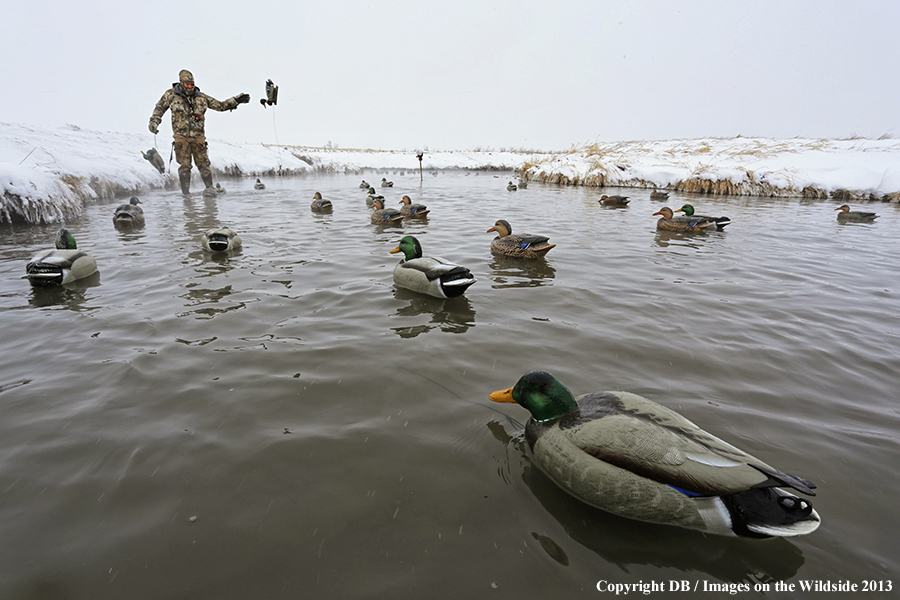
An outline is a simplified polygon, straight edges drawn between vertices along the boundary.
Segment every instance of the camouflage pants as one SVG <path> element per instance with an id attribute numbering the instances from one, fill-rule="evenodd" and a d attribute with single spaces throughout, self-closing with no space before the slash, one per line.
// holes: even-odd
<path id="1" fill-rule="evenodd" d="M 174 142 L 175 158 L 179 165 L 179 177 L 183 180 L 187 178 L 189 181 L 192 165 L 192 158 L 197 167 L 204 182 L 211 181 L 212 174 L 210 167 L 211 163 L 208 154 L 205 136 L 189 137 L 178 135 L 174 135 Z"/>

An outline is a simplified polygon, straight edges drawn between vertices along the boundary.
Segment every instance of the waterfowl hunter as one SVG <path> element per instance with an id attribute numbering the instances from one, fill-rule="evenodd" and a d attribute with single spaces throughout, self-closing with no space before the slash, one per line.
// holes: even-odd
<path id="1" fill-rule="evenodd" d="M 135 196 L 130 199 L 129 203 L 119 205 L 115 210 L 113 217 L 113 222 L 115 226 L 132 227 L 144 226 L 145 222 L 145 218 L 142 207 L 138 206 L 142 202 Z"/>
<path id="2" fill-rule="evenodd" d="M 221 228 L 213 228 L 206 231 L 201 238 L 201 244 L 204 249 L 213 252 L 226 252 L 238 249 L 242 246 L 241 238 L 233 231 L 226 226 Z"/>
<path id="3" fill-rule="evenodd" d="M 44 250 L 35 255 L 26 265 L 26 277 L 33 286 L 47 286 L 65 284 L 90 276 L 97 271 L 96 260 L 85 252 L 78 250 L 75 238 L 67 229 L 62 228 L 57 231 L 55 242 L 55 249 Z"/>
<path id="4" fill-rule="evenodd" d="M 400 201 L 401 206 L 400 211 L 403 216 L 407 218 L 425 218 L 430 211 L 424 204 L 416 203 L 412 203 L 411 199 L 405 194 Z"/>
<path id="5" fill-rule="evenodd" d="M 542 258 L 556 245 L 548 243 L 549 237 L 527 234 L 512 234 L 512 228 L 507 220 L 497 220 L 495 225 L 485 232 L 497 232 L 498 236 L 491 241 L 491 250 L 494 254 L 518 258 Z"/>
<path id="6" fill-rule="evenodd" d="M 373 199 L 372 208 L 375 209 L 371 215 L 371 222 L 377 224 L 399 223 L 403 218 L 403 216 L 399 210 L 391 208 L 385 208 L 382 200 L 377 198 Z"/>
<path id="7" fill-rule="evenodd" d="M 323 199 L 319 191 L 314 193 L 314 198 L 310 206 L 312 211 L 317 212 L 331 212 L 333 208 L 333 205 L 331 201 L 326 199 Z"/>
<path id="8" fill-rule="evenodd" d="M 610 206 L 621 207 L 627 206 L 630 201 L 627 197 L 619 195 L 609 196 L 603 195 L 598 202 L 602 205 L 606 206 Z"/>
<path id="9" fill-rule="evenodd" d="M 851 211 L 849 205 L 843 205 L 835 209 L 835 211 L 842 211 L 837 213 L 837 220 L 842 223 L 851 222 L 873 222 L 879 215 L 873 212 Z"/>
<path id="10" fill-rule="evenodd" d="M 461 296 L 476 280 L 468 269 L 435 257 L 423 257 L 420 242 L 414 236 L 404 236 L 399 243 L 390 253 L 403 253 L 405 258 L 393 270 L 393 281 L 398 287 L 440 298 L 453 298 Z"/>
<path id="11" fill-rule="evenodd" d="M 643 397 L 627 392 L 594 392 L 575 398 L 569 389 L 544 370 L 526 373 L 512 388 L 493 392 L 489 399 L 499 402 L 516 402 L 531 412 L 524 434 L 538 465 L 556 484 L 584 502 L 620 516 L 648 522 L 678 526 L 713 534 L 754 538 L 797 536 L 812 533 L 820 524 L 820 517 L 809 502 L 781 488 L 790 488 L 813 497 L 815 485 L 802 478 L 782 473 L 756 458 L 711 435 L 677 413 Z"/>
<path id="12" fill-rule="evenodd" d="M 715 221 L 705 218 L 698 218 L 682 216 L 675 217 L 671 208 L 664 207 L 652 215 L 655 216 L 660 215 L 661 217 L 657 222 L 657 228 L 661 230 L 680 232 L 697 232 L 709 227 L 713 227 L 716 225 Z"/>
<path id="13" fill-rule="evenodd" d="M 713 217 L 695 214 L 694 207 L 690 204 L 684 204 L 681 208 L 676 210 L 675 212 L 683 212 L 688 217 L 696 219 L 706 219 L 714 221 L 717 229 L 722 229 L 726 226 L 731 223 L 731 219 L 725 216 L 717 217 Z"/>

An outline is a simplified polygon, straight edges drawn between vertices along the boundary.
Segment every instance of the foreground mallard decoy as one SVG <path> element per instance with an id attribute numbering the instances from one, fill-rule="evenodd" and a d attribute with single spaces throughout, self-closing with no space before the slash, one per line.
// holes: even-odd
<path id="1" fill-rule="evenodd" d="M 311 210 L 315 212 L 329 212 L 333 210 L 333 205 L 331 201 L 326 199 L 323 199 L 319 191 L 314 193 L 314 198 L 311 204 Z"/>
<path id="2" fill-rule="evenodd" d="M 654 201 L 666 201 L 669 196 L 669 192 L 662 192 L 654 190 L 650 195 L 650 199 Z"/>
<path id="3" fill-rule="evenodd" d="M 537 258 L 544 257 L 556 244 L 548 244 L 549 237 L 529 234 L 512 234 L 512 228 L 508 221 L 500 219 L 496 222 L 494 226 L 485 232 L 497 232 L 498 236 L 491 241 L 491 250 L 494 254 L 518 258 Z"/>
<path id="4" fill-rule="evenodd" d="M 499 402 L 516 402 L 531 412 L 524 434 L 538 465 L 555 483 L 580 500 L 611 513 L 638 520 L 678 526 L 714 534 L 755 538 L 796 536 L 811 533 L 820 525 L 820 518 L 809 502 L 781 488 L 790 488 L 812 497 L 816 485 L 804 479 L 783 473 L 710 434 L 676 412 L 630 392 L 594 392 L 575 398 L 570 390 L 545 370 L 526 373 L 512 388 L 491 393 L 490 399 Z"/>
<path id="5" fill-rule="evenodd" d="M 384 204 L 384 196 L 376 193 L 375 189 L 373 187 L 369 187 L 366 199 L 366 205 L 370 208 L 375 200 L 380 200 Z"/>
<path id="6" fill-rule="evenodd" d="M 835 209 L 835 211 L 842 211 L 837 213 L 837 220 L 840 222 L 873 222 L 879 215 L 873 212 L 851 211 L 849 205 L 843 205 Z"/>
<path id="7" fill-rule="evenodd" d="M 363 179 L 359 185 L 359 188 L 364 189 L 368 189 L 372 186 L 370 184 Z"/>
<path id="8" fill-rule="evenodd" d="M 411 199 L 405 194 L 400 201 L 401 206 L 400 211 L 403 216 L 407 218 L 425 218 L 430 211 L 424 204 L 416 203 L 412 203 Z"/>
<path id="9" fill-rule="evenodd" d="M 138 227 L 145 224 L 145 218 L 143 210 L 139 205 L 142 202 L 135 196 L 130 199 L 129 203 L 119 205 L 115 210 L 113 218 L 113 222 L 115 226 L 130 227 Z"/>
<path id="10" fill-rule="evenodd" d="M 706 228 L 715 226 L 715 222 L 707 218 L 698 218 L 682 216 L 675 217 L 671 208 L 664 207 L 652 215 L 655 216 L 660 215 L 661 217 L 657 222 L 657 228 L 661 230 L 680 232 L 694 232 L 701 231 Z"/>
<path id="11" fill-rule="evenodd" d="M 727 216 L 715 217 L 695 214 L 694 207 L 690 204 L 684 204 L 681 208 L 676 210 L 675 212 L 683 212 L 688 217 L 696 219 L 707 219 L 713 221 L 718 229 L 722 229 L 732 222 Z"/>
<path id="12" fill-rule="evenodd" d="M 371 215 L 371 222 L 377 224 L 397 223 L 403 219 L 403 216 L 399 210 L 391 208 L 385 208 L 382 200 L 377 198 L 373 200 L 372 208 L 375 209 Z"/>
<path id="13" fill-rule="evenodd" d="M 261 190 L 267 189 L 266 188 L 265 184 L 261 182 L 259 178 L 257 178 L 255 183 L 254 185 L 254 189 Z"/>
<path id="14" fill-rule="evenodd" d="M 619 195 L 609 196 L 603 195 L 598 202 L 602 205 L 606 206 L 610 206 L 621 207 L 627 206 L 630 201 L 627 197 Z"/>
<path id="15" fill-rule="evenodd" d="M 393 270 L 393 281 L 398 287 L 440 298 L 455 298 L 461 296 L 476 280 L 468 269 L 435 257 L 423 257 L 420 242 L 414 236 L 404 236 L 396 247 L 389 252 L 393 253 L 403 252 L 405 258 Z"/>
<path id="16" fill-rule="evenodd" d="M 67 229 L 62 228 L 57 231 L 55 242 L 55 249 L 41 251 L 32 258 L 26 265 L 26 277 L 33 286 L 47 286 L 65 284 L 90 276 L 97 271 L 96 260 L 85 252 L 78 250 L 76 240 Z"/>
<path id="17" fill-rule="evenodd" d="M 381 183 L 381 187 L 393 187 L 394 183 L 391 181 L 387 181 L 386 178 L 382 178 Z"/>
<path id="18" fill-rule="evenodd" d="M 227 227 L 213 228 L 206 231 L 201 238 L 201 244 L 204 249 L 213 252 L 226 252 L 238 249 L 242 246 L 241 238 L 234 231 Z"/>
<path id="19" fill-rule="evenodd" d="M 507 186 L 507 190 L 510 191 L 515 191 L 517 190 L 517 186 L 511 181 L 509 181 Z"/>
<path id="20" fill-rule="evenodd" d="M 222 187 L 221 188 L 221 184 L 217 182 L 215 186 L 215 191 L 219 194 L 225 194 L 226 190 Z"/>

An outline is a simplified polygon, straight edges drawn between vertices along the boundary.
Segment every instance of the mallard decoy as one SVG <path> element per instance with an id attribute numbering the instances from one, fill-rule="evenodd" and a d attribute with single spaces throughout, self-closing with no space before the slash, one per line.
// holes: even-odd
<path id="1" fill-rule="evenodd" d="M 319 191 L 314 193 L 314 198 L 311 204 L 311 210 L 315 212 L 331 212 L 333 208 L 333 205 L 331 201 L 326 199 L 323 199 Z"/>
<path id="2" fill-rule="evenodd" d="M 662 192 L 654 190 L 650 195 L 650 199 L 654 201 L 666 201 L 669 196 L 669 192 Z"/>
<path id="3" fill-rule="evenodd" d="M 261 190 L 267 189 L 266 188 L 265 184 L 261 182 L 259 178 L 257 178 L 255 183 L 254 185 L 254 189 Z"/>
<path id="4" fill-rule="evenodd" d="M 132 197 L 129 202 L 118 206 L 115 210 L 113 218 L 113 222 L 115 226 L 130 227 L 137 227 L 145 225 L 145 218 L 143 210 L 139 205 L 142 202 L 136 197 Z"/>
<path id="5" fill-rule="evenodd" d="M 835 209 L 835 211 L 842 211 L 837 214 L 838 222 L 846 223 L 847 222 L 871 222 L 880 216 L 873 212 L 851 211 L 849 205 L 843 205 Z"/>
<path id="6" fill-rule="evenodd" d="M 680 208 L 674 212 L 683 212 L 688 217 L 696 219 L 708 219 L 714 221 L 717 228 L 722 229 L 726 226 L 731 223 L 731 219 L 725 216 L 719 217 L 713 217 L 695 214 L 693 205 L 685 204 Z"/>
<path id="7" fill-rule="evenodd" d="M 382 199 L 375 198 L 371 207 L 375 209 L 371 215 L 371 222 L 377 224 L 399 223 L 403 218 L 403 216 L 399 210 L 391 208 L 385 208 Z"/>
<path id="8" fill-rule="evenodd" d="M 511 181 L 509 181 L 507 186 L 507 190 L 510 191 L 515 191 L 517 190 L 517 186 Z"/>
<path id="9" fill-rule="evenodd" d="M 417 203 L 413 204 L 409 196 L 404 195 L 400 202 L 401 206 L 400 211 L 403 216 L 407 218 L 425 218 L 430 211 L 425 205 Z"/>
<path id="10" fill-rule="evenodd" d="M 213 228 L 206 231 L 201 238 L 201 244 L 204 249 L 213 252 L 226 252 L 238 249 L 242 246 L 241 238 L 234 231 L 227 227 Z"/>
<path id="11" fill-rule="evenodd" d="M 384 196 L 376 193 L 374 187 L 369 187 L 366 201 L 366 205 L 370 208 L 375 200 L 380 200 L 384 204 Z"/>
<path id="12" fill-rule="evenodd" d="M 602 205 L 607 206 L 622 207 L 627 206 L 630 201 L 627 197 L 619 195 L 615 195 L 611 196 L 603 195 L 598 202 Z"/>
<path id="13" fill-rule="evenodd" d="M 149 161 L 162 175 L 165 171 L 165 163 L 162 157 L 156 149 L 157 148 L 150 148 L 146 153 L 142 152 L 143 158 Z"/>
<path id="14" fill-rule="evenodd" d="M 96 260 L 85 252 L 78 250 L 75 238 L 67 229 L 62 228 L 57 231 L 55 242 L 55 249 L 41 251 L 32 258 L 26 265 L 26 277 L 33 286 L 47 286 L 65 284 L 90 276 L 97 271 Z"/>
<path id="15" fill-rule="evenodd" d="M 359 188 L 362 189 L 368 189 L 372 187 L 372 186 L 363 179 L 359 185 Z"/>
<path id="16" fill-rule="evenodd" d="M 496 222 L 494 226 L 485 232 L 495 232 L 499 235 L 491 241 L 491 251 L 496 254 L 506 256 L 520 258 L 542 258 L 556 245 L 548 243 L 549 237 L 527 234 L 512 234 L 512 228 L 508 221 L 500 219 Z"/>
<path id="17" fill-rule="evenodd" d="M 523 179 L 519 178 L 521 179 L 518 179 L 518 184 L 517 184 L 519 189 L 527 189 L 527 180 Z"/>
<path id="18" fill-rule="evenodd" d="M 399 243 L 390 253 L 402 252 L 405 258 L 393 270 L 393 281 L 398 287 L 440 298 L 455 298 L 463 295 L 467 288 L 477 281 L 468 269 L 435 257 L 423 257 L 420 242 L 414 236 L 404 236 Z"/>
<path id="19" fill-rule="evenodd" d="M 381 187 L 393 187 L 394 183 L 391 181 L 387 181 L 386 178 L 382 178 L 381 183 Z"/>
<path id="20" fill-rule="evenodd" d="M 661 215 L 661 217 L 657 222 L 657 228 L 661 230 L 680 232 L 694 232 L 701 231 L 706 228 L 715 226 L 715 222 L 706 218 L 697 218 L 682 216 L 672 218 L 674 214 L 671 208 L 665 207 L 652 215 L 654 216 Z"/>
<path id="21" fill-rule="evenodd" d="M 226 190 L 222 187 L 221 188 L 221 184 L 217 182 L 215 186 L 215 191 L 216 189 L 217 194 L 225 194 Z"/>
<path id="22" fill-rule="evenodd" d="M 822 522 L 810 502 L 780 488 L 790 488 L 813 497 L 815 485 L 805 479 L 783 473 L 705 431 L 672 410 L 630 392 L 594 392 L 575 398 L 569 389 L 546 371 L 533 371 L 522 376 L 513 388 L 492 392 L 490 399 L 499 402 L 517 402 L 532 414 L 525 427 L 525 437 L 539 466 L 557 485 L 584 502 L 622 517 L 698 530 L 713 534 L 754 538 L 798 536 L 813 532 Z"/>

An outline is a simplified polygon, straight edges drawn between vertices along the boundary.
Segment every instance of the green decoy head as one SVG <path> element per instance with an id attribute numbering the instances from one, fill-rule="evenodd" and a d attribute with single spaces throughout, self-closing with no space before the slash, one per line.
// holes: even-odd
<path id="1" fill-rule="evenodd" d="M 375 187 L 370 187 L 368 191 L 368 194 L 373 195 L 377 194 L 374 188 Z"/>
<path id="2" fill-rule="evenodd" d="M 693 216 L 694 214 L 694 208 L 692 205 L 688 204 L 684 204 L 681 208 L 675 211 L 676 212 L 682 212 L 687 216 Z"/>
<path id="3" fill-rule="evenodd" d="M 55 248 L 63 250 L 74 250 L 78 248 L 74 237 L 65 227 L 58 230 L 55 241 Z"/>
<path id="4" fill-rule="evenodd" d="M 545 371 L 538 370 L 527 373 L 521 377 L 514 387 L 504 390 L 499 390 L 490 394 L 489 398 L 496 402 L 515 402 L 527 409 L 535 420 L 541 422 L 558 418 L 578 409 L 575 398 L 571 391 L 551 374 Z"/>
<path id="5" fill-rule="evenodd" d="M 404 236 L 396 247 L 389 252 L 394 253 L 402 252 L 404 255 L 407 261 L 422 257 L 422 250 L 419 241 L 414 236 Z"/>

